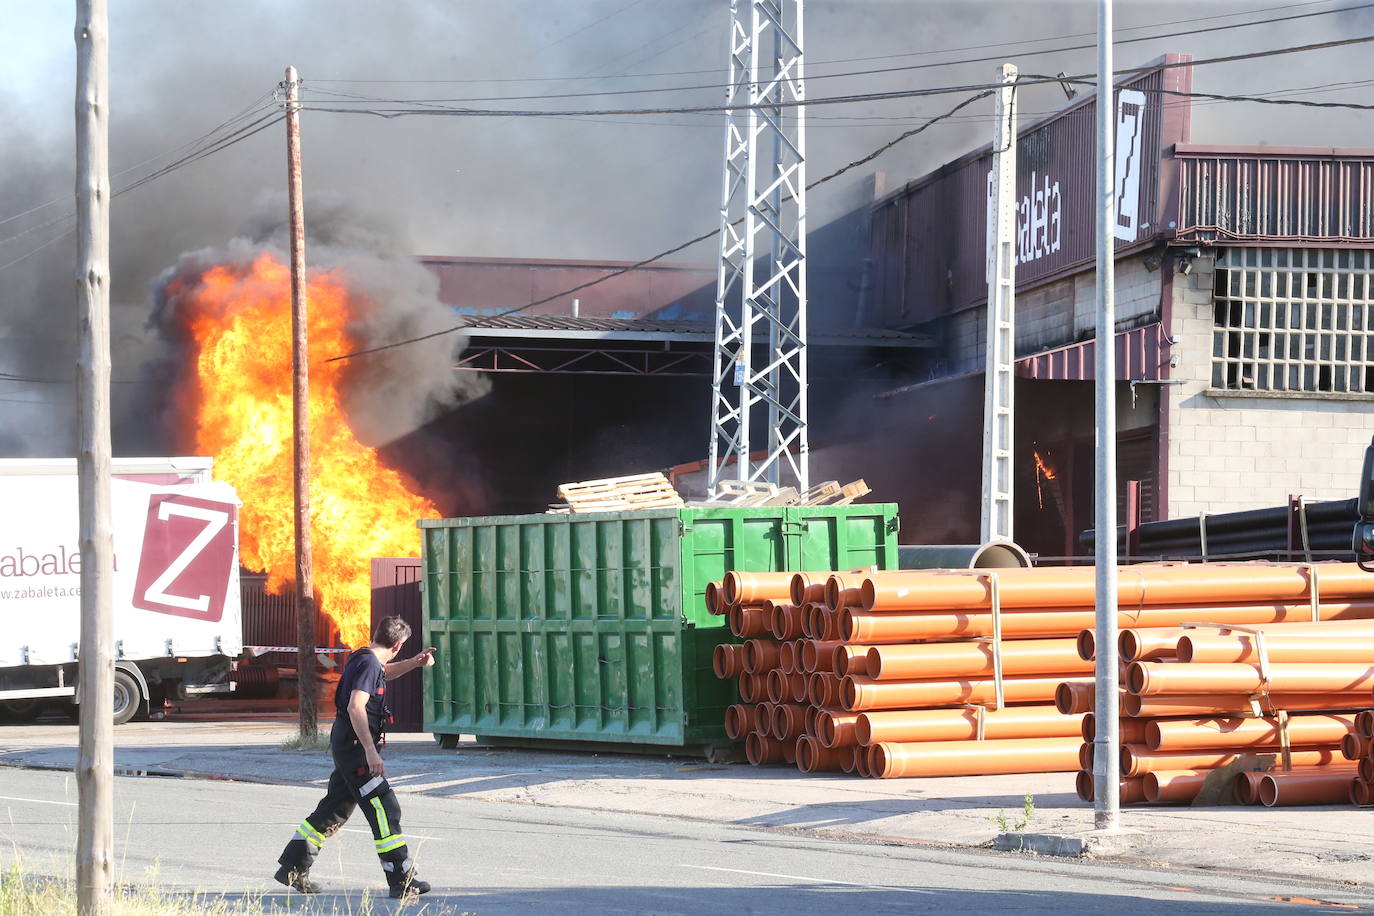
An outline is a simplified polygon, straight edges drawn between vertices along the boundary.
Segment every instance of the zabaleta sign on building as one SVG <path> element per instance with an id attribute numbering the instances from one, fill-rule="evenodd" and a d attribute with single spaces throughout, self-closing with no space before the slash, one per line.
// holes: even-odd
<path id="1" fill-rule="evenodd" d="M 875 204 L 873 224 L 876 284 L 890 324 L 921 323 L 976 304 L 986 299 L 987 229 L 990 210 L 991 147 L 987 145 L 894 192 Z M 1096 172 L 1096 98 L 1090 95 L 1045 118 L 1022 126 L 1017 140 L 1017 282 L 1019 287 L 1075 272 L 1093 261 L 1096 218 L 1094 207 Z M 1119 85 L 1115 100 L 1117 137 L 1115 186 L 1118 216 L 1114 229 L 1118 253 L 1151 244 L 1176 229 L 1176 178 L 1171 155 L 1174 144 L 1188 141 L 1190 109 L 1190 71 L 1185 57 L 1169 55 Z"/>

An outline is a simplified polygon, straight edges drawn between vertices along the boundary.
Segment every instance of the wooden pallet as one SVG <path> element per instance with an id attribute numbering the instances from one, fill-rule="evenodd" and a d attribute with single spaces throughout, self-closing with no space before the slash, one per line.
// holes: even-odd
<path id="1" fill-rule="evenodd" d="M 693 503 L 693 505 L 750 507 L 767 506 L 844 506 L 852 504 L 871 491 L 865 482 L 861 479 L 842 486 L 836 481 L 827 481 L 813 486 L 801 494 L 793 487 L 779 487 L 770 483 L 729 480 L 719 482 L 716 496 L 711 499 Z"/>
<path id="2" fill-rule="evenodd" d="M 663 474 L 654 473 L 562 484 L 558 488 L 558 496 L 562 503 L 551 506 L 550 511 L 575 513 L 677 507 L 684 505 L 684 501 Z"/>

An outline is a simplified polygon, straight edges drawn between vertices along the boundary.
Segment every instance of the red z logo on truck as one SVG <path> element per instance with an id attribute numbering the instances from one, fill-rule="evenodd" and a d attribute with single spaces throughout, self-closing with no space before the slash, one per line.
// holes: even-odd
<path id="1" fill-rule="evenodd" d="M 174 494 L 156 494 L 151 496 L 132 602 L 133 606 L 143 610 L 213 622 L 219 621 L 223 615 L 234 552 L 237 507 L 233 504 Z"/>

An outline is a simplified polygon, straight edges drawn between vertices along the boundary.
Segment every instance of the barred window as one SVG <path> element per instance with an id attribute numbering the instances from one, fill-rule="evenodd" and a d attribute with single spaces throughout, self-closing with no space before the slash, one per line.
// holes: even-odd
<path id="1" fill-rule="evenodd" d="M 1374 285 L 1371 281 L 1374 251 L 1353 249 L 1227 248 L 1218 253 L 1215 270 L 1212 387 L 1220 389 L 1265 391 L 1374 393 Z"/>

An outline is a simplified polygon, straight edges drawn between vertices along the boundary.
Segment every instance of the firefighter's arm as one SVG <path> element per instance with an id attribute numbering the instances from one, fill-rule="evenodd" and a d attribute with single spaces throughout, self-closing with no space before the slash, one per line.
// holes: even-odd
<path id="1" fill-rule="evenodd" d="M 412 658 L 397 662 L 388 663 L 383 666 L 385 678 L 389 681 L 400 677 L 418 668 L 431 666 L 435 664 L 434 654 L 436 649 L 431 647 L 425 649 Z"/>
<path id="2" fill-rule="evenodd" d="M 366 711 L 366 706 L 370 695 L 364 690 L 354 689 L 350 696 L 347 709 L 349 718 L 358 739 L 364 750 L 370 774 L 376 776 L 384 776 L 384 765 L 372 739 Z"/>

